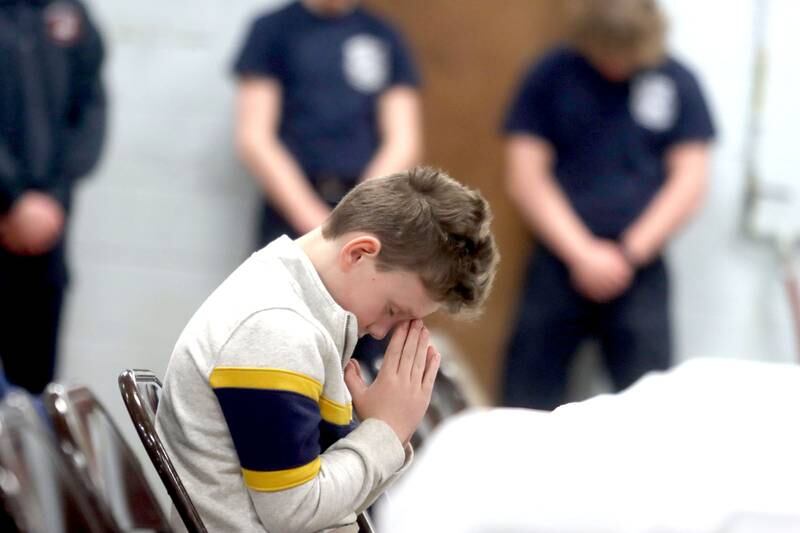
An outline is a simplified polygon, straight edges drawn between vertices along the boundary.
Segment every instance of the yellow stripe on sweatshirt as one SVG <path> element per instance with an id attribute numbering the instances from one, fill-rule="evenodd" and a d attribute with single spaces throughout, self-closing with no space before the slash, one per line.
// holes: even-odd
<path id="1" fill-rule="evenodd" d="M 274 492 L 289 489 L 298 486 L 311 480 L 317 475 L 321 467 L 321 460 L 318 456 L 316 459 L 302 466 L 285 470 L 271 471 L 257 471 L 242 469 L 243 476 L 246 484 L 250 489 L 263 492 Z"/>
<path id="2" fill-rule="evenodd" d="M 330 423 L 337 425 L 348 425 L 352 420 L 352 408 L 351 404 L 341 404 L 329 399 L 325 397 L 321 397 L 319 401 L 319 406 L 322 419 Z"/>
<path id="3" fill-rule="evenodd" d="M 313 399 L 319 401 L 323 387 L 321 383 L 315 379 L 300 373 L 282 369 L 241 367 L 215 367 L 211 373 L 209 380 L 212 388 L 234 388 L 280 390 L 294 392 Z"/>

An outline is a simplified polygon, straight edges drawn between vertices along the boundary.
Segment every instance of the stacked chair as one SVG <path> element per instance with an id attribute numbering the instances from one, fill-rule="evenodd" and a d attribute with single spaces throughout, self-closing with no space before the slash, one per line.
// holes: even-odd
<path id="1" fill-rule="evenodd" d="M 0 497 L 3 509 L 2 526 L 4 531 L 15 531 L 35 533 L 68 533 L 73 532 L 104 533 L 117 531 L 96 506 L 96 501 L 91 490 L 76 477 L 68 459 L 60 450 L 52 434 L 28 395 L 20 392 L 11 392 L 0 405 Z"/>
<path id="2" fill-rule="evenodd" d="M 104 408 L 87 387 L 68 387 L 52 383 L 39 400 L 21 391 L 10 392 L 0 403 L 0 531 L 32 533 L 113 533 L 150 531 L 164 533 L 171 531 L 165 515 L 147 481 L 141 465 Z"/>
<path id="3" fill-rule="evenodd" d="M 59 384 L 52 384 L 46 389 L 43 399 L 53 424 L 53 429 L 63 453 L 70 460 L 74 473 L 91 492 L 99 512 L 120 531 L 142 530 L 160 532 L 170 531 L 167 520 L 155 496 L 135 455 L 106 411 L 88 388 L 81 386 L 68 388 Z"/>

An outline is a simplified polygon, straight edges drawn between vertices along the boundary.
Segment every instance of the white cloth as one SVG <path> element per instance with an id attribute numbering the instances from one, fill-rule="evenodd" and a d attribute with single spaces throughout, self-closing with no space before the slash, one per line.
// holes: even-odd
<path id="1" fill-rule="evenodd" d="M 799 366 L 701 358 L 687 363 L 670 372 L 646 376 L 626 391 L 564 406 L 551 413 L 520 409 L 493 409 L 469 412 L 444 424 L 422 450 L 414 467 L 391 493 L 380 520 L 380 533 L 529 533 L 800 533 L 800 370 Z"/>

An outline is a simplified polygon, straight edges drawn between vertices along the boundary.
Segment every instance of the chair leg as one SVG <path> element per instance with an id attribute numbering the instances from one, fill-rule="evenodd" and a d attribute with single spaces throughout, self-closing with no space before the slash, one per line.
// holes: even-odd
<path id="1" fill-rule="evenodd" d="M 357 523 L 359 527 L 359 533 L 375 533 L 375 529 L 370 518 L 368 512 L 364 511 L 357 516 Z"/>

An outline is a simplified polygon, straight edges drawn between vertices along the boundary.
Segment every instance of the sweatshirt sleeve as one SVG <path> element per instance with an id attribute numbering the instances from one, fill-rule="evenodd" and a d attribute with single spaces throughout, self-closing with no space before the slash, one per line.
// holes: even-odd
<path id="1" fill-rule="evenodd" d="M 325 362 L 322 355 L 330 340 L 311 322 L 289 309 L 272 309 L 253 314 L 237 328 L 222 348 L 208 377 L 229 428 L 240 462 L 243 481 L 248 488 L 255 509 L 266 530 L 286 532 L 316 531 L 345 524 L 348 516 L 360 508 L 394 477 L 406 461 L 406 454 L 399 440 L 389 426 L 381 421 L 370 418 L 348 433 L 345 429 L 352 424 L 352 407 L 334 402 L 324 396 Z M 344 435 L 324 451 L 321 445 L 321 432 L 331 434 L 331 426 L 338 427 Z"/>

